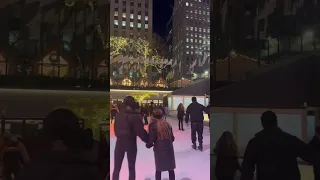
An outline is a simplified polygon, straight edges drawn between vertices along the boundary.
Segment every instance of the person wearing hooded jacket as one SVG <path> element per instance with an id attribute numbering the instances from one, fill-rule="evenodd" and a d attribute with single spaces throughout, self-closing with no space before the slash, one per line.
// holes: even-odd
<path id="1" fill-rule="evenodd" d="M 114 128 L 115 136 L 117 137 L 115 149 L 114 153 L 114 168 L 112 180 L 119 180 L 119 176 L 121 168 L 125 153 L 127 154 L 128 163 L 129 169 L 129 180 L 135 180 L 136 176 L 135 171 L 135 167 L 137 152 L 137 136 L 139 136 L 141 140 L 147 143 L 149 137 L 146 130 L 144 128 L 143 121 L 142 123 L 139 110 L 139 106 L 132 96 L 127 96 L 124 100 L 119 113 L 116 117 Z"/>
<path id="2" fill-rule="evenodd" d="M 241 180 L 253 180 L 255 168 L 256 168 L 256 175 L 257 180 L 282 180 L 286 179 L 291 180 L 301 180 L 297 159 L 298 157 L 311 164 L 318 164 L 318 158 L 317 153 L 310 148 L 306 143 L 296 137 L 285 132 L 280 129 L 277 124 L 277 117 L 275 113 L 271 111 L 267 111 L 262 114 L 261 119 L 263 130 L 257 133 L 253 139 L 251 139 L 247 145 L 244 156 L 241 169 Z"/>

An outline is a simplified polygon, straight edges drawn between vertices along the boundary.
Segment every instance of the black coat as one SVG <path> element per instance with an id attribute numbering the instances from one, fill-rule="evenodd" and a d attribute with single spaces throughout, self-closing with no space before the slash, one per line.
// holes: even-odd
<path id="1" fill-rule="evenodd" d="M 183 118 L 185 114 L 185 112 L 180 110 L 178 110 L 177 113 L 177 118 L 179 119 L 183 119 Z"/>
<path id="2" fill-rule="evenodd" d="M 150 148 L 153 146 L 155 160 L 156 170 L 159 171 L 166 171 L 173 170 L 176 168 L 174 150 L 173 146 L 174 136 L 172 135 L 171 139 L 161 140 L 158 139 L 157 134 L 157 126 L 156 122 L 152 122 L 149 126 L 149 141 L 146 146 L 148 147 L 146 148 Z M 171 128 L 171 132 L 172 134 L 172 130 Z"/>
<path id="3" fill-rule="evenodd" d="M 247 146 L 245 151 L 244 158 L 241 169 L 241 180 L 252 180 L 254 171 L 256 167 L 257 180 L 281 180 L 285 179 L 290 180 L 301 180 L 297 159 L 299 157 L 305 161 L 314 164 L 316 161 L 316 153 L 305 143 L 296 137 L 284 132 L 279 128 L 271 130 L 263 130 L 256 134 L 254 138 L 250 140 Z"/>
<path id="4" fill-rule="evenodd" d="M 238 157 L 236 156 L 218 155 L 215 167 L 215 176 L 216 176 L 218 180 L 229 180 L 234 179 L 237 170 L 240 170 L 240 165 L 238 159 Z"/>
<path id="5" fill-rule="evenodd" d="M 312 140 L 310 141 L 308 145 L 319 154 L 320 152 L 320 139 L 318 137 L 314 136 Z M 320 179 L 320 172 L 319 168 L 320 170 L 319 164 L 318 166 L 314 166 L 314 176 L 315 178 L 313 179 L 318 180 Z"/>
<path id="6" fill-rule="evenodd" d="M 191 123 L 196 122 L 203 122 L 204 120 L 203 112 L 204 114 L 204 112 L 208 114 L 209 114 L 209 110 L 204 106 L 203 105 L 198 103 L 199 102 L 193 102 L 187 107 L 186 114 L 186 122 L 188 122 L 189 121 L 189 117 L 190 115 L 190 120 Z"/>

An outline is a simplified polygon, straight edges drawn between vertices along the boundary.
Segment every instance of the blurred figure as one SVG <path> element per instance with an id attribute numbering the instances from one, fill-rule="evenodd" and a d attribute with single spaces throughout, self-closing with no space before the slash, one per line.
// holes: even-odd
<path id="1" fill-rule="evenodd" d="M 161 180 L 161 172 L 166 171 L 170 172 L 169 173 L 169 180 L 175 180 L 175 176 L 174 169 L 176 168 L 174 151 L 173 144 L 174 139 L 175 139 L 173 134 L 171 125 L 166 121 L 163 120 L 163 113 L 161 109 L 156 108 L 153 112 L 152 120 L 149 126 L 149 141 L 146 145 L 147 149 L 153 147 L 155 159 L 156 172 L 155 176 L 157 180 Z"/>
<path id="2" fill-rule="evenodd" d="M 25 163 L 18 147 L 18 142 L 15 138 L 8 136 L 6 137 L 4 137 L 4 146 L 2 155 L 3 167 L 3 172 L 4 180 L 10 180 L 15 179 L 20 171 L 21 167 Z M 14 176 L 14 178 L 11 177 Z"/>
<path id="3" fill-rule="evenodd" d="M 312 140 L 309 142 L 309 146 L 318 153 L 320 153 L 320 127 L 318 126 L 317 125 L 315 132 L 315 134 Z M 318 169 L 319 167 L 314 166 L 314 174 L 315 180 L 319 180 L 320 178 L 320 173 Z"/>
<path id="4" fill-rule="evenodd" d="M 237 146 L 234 140 L 233 136 L 231 132 L 225 131 L 222 135 L 217 142 L 215 147 L 214 152 L 217 158 L 215 166 L 215 173 L 214 173 L 217 179 L 218 180 L 234 180 L 236 173 L 237 170 L 240 170 L 240 165 L 238 159 L 238 153 Z"/>
<path id="5" fill-rule="evenodd" d="M 155 109 L 155 105 L 152 101 L 149 106 L 149 110 L 148 108 L 149 112 L 149 117 L 151 117 L 153 112 L 154 107 Z"/>
<path id="6" fill-rule="evenodd" d="M 185 115 L 185 111 L 184 107 L 182 103 L 180 103 L 177 108 L 177 116 L 179 124 L 178 123 L 179 127 L 179 131 L 180 130 L 184 131 L 183 124 L 183 118 Z"/>
<path id="7" fill-rule="evenodd" d="M 166 105 L 164 105 L 164 119 L 165 121 L 169 113 L 168 106 Z"/>
<path id="8" fill-rule="evenodd" d="M 43 123 L 43 128 L 40 134 L 42 138 L 42 142 L 39 142 L 41 153 L 35 160 L 34 157 L 17 176 L 16 180 L 47 180 L 51 179 L 58 180 L 68 180 L 72 179 L 83 180 L 97 180 L 98 169 L 96 165 L 86 160 L 83 156 L 84 150 L 86 145 L 85 142 L 84 132 L 79 123 L 79 119 L 71 110 L 60 108 L 49 113 Z"/>
<path id="9" fill-rule="evenodd" d="M 109 160 L 110 154 L 110 146 L 104 134 L 102 134 L 100 135 L 99 152 L 99 159 L 98 157 L 99 163 L 99 180 L 102 180 L 109 179 L 108 175 L 110 172 L 110 158 Z"/>
<path id="10" fill-rule="evenodd" d="M 148 106 L 146 105 L 144 105 L 142 109 L 144 124 L 144 125 L 148 125 Z"/>
<path id="11" fill-rule="evenodd" d="M 117 114 L 119 113 L 119 110 L 117 106 L 115 105 L 111 105 L 110 112 L 111 118 L 110 116 L 111 122 L 112 123 L 113 123 Z"/>
<path id="12" fill-rule="evenodd" d="M 304 142 L 298 138 L 282 131 L 278 126 L 277 117 L 275 113 L 271 111 L 267 111 L 262 114 L 261 119 L 263 130 L 257 133 L 254 138 L 249 141 L 246 148 L 242 164 L 241 175 L 241 180 L 252 180 L 254 176 L 255 168 L 256 167 L 257 180 L 281 180 L 285 179 L 292 180 L 301 180 L 297 159 L 299 157 L 308 163 L 315 164 L 318 160 L 315 152 Z"/>
<path id="13" fill-rule="evenodd" d="M 201 152 L 203 149 L 203 131 L 204 123 L 203 125 L 204 118 L 203 114 L 204 112 L 208 114 L 209 114 L 209 112 L 207 108 L 201 104 L 198 103 L 196 97 L 192 97 L 192 103 L 187 107 L 186 114 L 186 120 L 187 124 L 190 118 L 191 126 L 191 133 L 192 147 L 193 149 L 197 149 L 196 142 L 196 133 L 198 136 L 198 140 L 199 144 L 198 148 Z"/>
<path id="14" fill-rule="evenodd" d="M 116 117 L 114 129 L 115 135 L 117 137 L 114 155 L 114 168 L 112 180 L 119 180 L 119 175 L 124 157 L 125 153 L 127 154 L 128 163 L 129 167 L 129 180 L 135 180 L 136 175 L 135 171 L 135 167 L 137 152 L 137 136 L 139 136 L 144 142 L 148 143 L 148 135 L 141 120 L 140 112 L 138 111 L 139 107 L 138 104 L 132 96 L 128 96 L 124 99 L 121 109 L 120 107 L 120 112 Z M 120 178 L 123 179 L 125 178 Z"/>

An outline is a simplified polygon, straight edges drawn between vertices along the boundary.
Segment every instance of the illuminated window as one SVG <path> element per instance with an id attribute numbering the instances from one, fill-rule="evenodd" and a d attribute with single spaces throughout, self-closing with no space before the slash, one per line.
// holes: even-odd
<path id="1" fill-rule="evenodd" d="M 130 27 L 134 27 L 133 22 L 130 22 Z"/>
<path id="2" fill-rule="evenodd" d="M 126 18 L 126 13 L 122 13 L 122 17 L 125 18 Z"/>
<path id="3" fill-rule="evenodd" d="M 134 19 L 134 15 L 132 14 L 130 14 L 130 19 Z"/>
<path id="4" fill-rule="evenodd" d="M 122 80 L 122 85 L 125 86 L 132 86 L 132 81 L 128 78 L 126 78 Z"/>
<path id="5" fill-rule="evenodd" d="M 115 11 L 114 14 L 114 16 L 118 16 L 118 11 Z"/>
<path id="6" fill-rule="evenodd" d="M 145 29 L 148 29 L 148 24 L 145 24 Z"/>
<path id="7" fill-rule="evenodd" d="M 141 15 L 138 15 L 138 19 L 141 20 Z"/>
<path id="8" fill-rule="evenodd" d="M 186 54 L 189 54 L 189 51 L 186 51 Z"/>
<path id="9" fill-rule="evenodd" d="M 114 24 L 117 25 L 118 25 L 118 20 L 114 20 Z"/>
<path id="10" fill-rule="evenodd" d="M 147 87 L 148 85 L 148 81 L 147 81 L 143 79 L 144 80 L 141 80 L 139 84 L 140 84 L 140 87 Z"/>
<path id="11" fill-rule="evenodd" d="M 189 4 L 190 3 L 186 2 L 186 6 L 189 6 Z"/>
<path id="12" fill-rule="evenodd" d="M 141 28 L 141 23 L 138 23 L 138 28 Z"/>
<path id="13" fill-rule="evenodd" d="M 126 26 L 126 21 L 122 21 L 122 26 Z"/>
<path id="14" fill-rule="evenodd" d="M 148 21 L 148 16 L 145 16 L 145 21 Z"/>
<path id="15" fill-rule="evenodd" d="M 162 87 L 162 88 L 166 87 L 166 84 L 163 78 L 160 78 L 156 83 L 156 87 Z"/>
<path id="16" fill-rule="evenodd" d="M 193 39 L 190 39 L 190 42 L 193 42 Z"/>
<path id="17" fill-rule="evenodd" d="M 187 37 L 186 42 L 189 42 L 189 38 L 188 39 Z"/>

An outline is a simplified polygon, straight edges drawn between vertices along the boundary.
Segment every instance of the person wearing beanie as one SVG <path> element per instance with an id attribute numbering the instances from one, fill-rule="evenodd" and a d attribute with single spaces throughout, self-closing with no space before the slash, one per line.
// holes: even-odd
<path id="1" fill-rule="evenodd" d="M 153 147 L 153 148 L 155 160 L 156 172 L 156 180 L 161 180 L 161 172 L 166 171 L 170 172 L 169 173 L 169 180 L 173 180 L 175 179 L 175 175 L 174 170 L 176 167 L 174 150 L 173 146 L 173 142 L 175 138 L 173 134 L 172 128 L 170 124 L 166 121 L 163 118 L 163 111 L 159 108 L 155 108 L 152 114 L 151 122 L 149 126 L 149 140 L 145 147 L 149 148 Z"/>
<path id="2" fill-rule="evenodd" d="M 112 178 L 113 180 L 126 179 L 119 177 L 122 164 L 125 154 L 127 154 L 128 163 L 129 169 L 129 180 L 135 180 L 136 176 L 135 166 L 137 153 L 137 136 L 146 143 L 148 142 L 148 135 L 144 127 L 139 110 L 139 105 L 132 96 L 125 97 L 121 106 L 120 110 L 115 119 L 114 128 L 115 135 L 117 139 L 114 152 L 114 169 Z"/>

